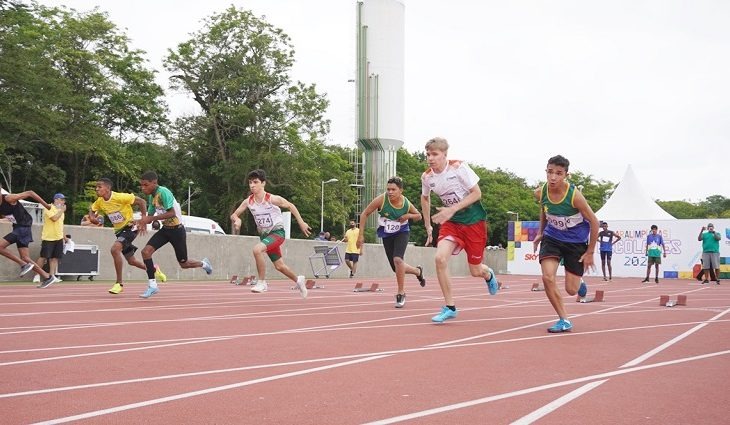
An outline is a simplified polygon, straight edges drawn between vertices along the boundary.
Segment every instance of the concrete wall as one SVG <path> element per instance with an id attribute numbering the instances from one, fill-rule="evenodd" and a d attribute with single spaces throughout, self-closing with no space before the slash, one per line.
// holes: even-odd
<path id="1" fill-rule="evenodd" d="M 209 258 L 214 268 L 213 276 L 209 277 L 200 269 L 183 270 L 178 266 L 172 247 L 168 244 L 156 252 L 153 258 L 171 280 L 228 280 L 233 275 L 243 276 L 256 274 L 255 265 L 251 251 L 259 239 L 251 236 L 223 236 L 187 234 L 188 258 L 196 259 Z M 100 253 L 100 269 L 96 280 L 114 280 L 115 274 L 112 260 L 109 250 L 115 239 L 111 228 L 95 228 L 67 225 L 64 232 L 71 235 L 76 244 L 98 245 Z M 298 274 L 314 277 L 308 256 L 313 254 L 315 245 L 335 246 L 335 243 L 296 239 L 290 239 L 283 244 L 284 261 Z M 367 244 L 358 266 L 358 278 L 394 277 L 381 244 Z M 426 277 L 435 280 L 434 263 L 434 248 L 408 246 L 405 260 L 412 265 L 423 265 Z M 486 263 L 500 273 L 507 273 L 506 251 L 491 251 L 486 251 Z M 2 257 L 0 261 L 0 281 L 18 281 L 19 265 Z M 450 264 L 452 276 L 465 276 L 469 275 L 465 255 L 462 251 Z M 31 256 L 35 261 L 40 253 L 41 225 L 33 225 L 33 241 L 30 247 Z M 125 264 L 123 277 L 127 280 L 146 280 L 146 272 Z M 348 278 L 349 270 L 344 263 L 331 274 L 331 278 Z M 267 259 L 267 279 L 283 279 L 283 275 L 274 270 L 271 264 Z M 137 237 L 134 244 L 140 248 L 136 255 L 141 258 L 140 252 L 152 233 Z M 0 223 L 0 236 L 12 231 L 10 223 Z M 337 245 L 344 258 L 344 243 Z M 8 249 L 17 255 L 16 246 L 12 245 Z M 32 280 L 32 272 L 21 279 Z"/>

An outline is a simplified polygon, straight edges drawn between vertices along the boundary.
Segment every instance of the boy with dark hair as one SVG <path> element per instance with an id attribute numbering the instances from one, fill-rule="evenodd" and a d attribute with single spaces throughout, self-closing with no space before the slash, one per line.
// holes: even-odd
<path id="1" fill-rule="evenodd" d="M 601 226 L 601 230 L 598 235 L 599 245 L 599 249 L 601 258 L 603 278 L 604 281 L 612 281 L 612 266 L 611 262 L 612 256 L 612 248 L 614 244 L 621 240 L 621 236 L 610 230 L 608 230 L 608 224 L 603 220 L 600 225 Z M 608 269 L 608 279 L 606 276 L 606 265 Z"/>
<path id="2" fill-rule="evenodd" d="M 646 276 L 642 283 L 648 283 L 652 265 L 655 265 L 655 283 L 659 284 L 658 274 L 662 256 L 666 258 L 666 247 L 664 243 L 662 235 L 658 233 L 658 229 L 657 225 L 651 225 L 651 231 L 647 236 L 645 251 L 645 255 L 647 255 L 647 267 Z"/>
<path id="3" fill-rule="evenodd" d="M 142 257 L 148 276 L 148 289 L 139 297 L 147 299 L 159 291 L 156 278 L 157 270 L 152 260 L 153 253 L 167 243 L 172 245 L 178 262 L 181 268 L 185 269 L 192 268 L 203 268 L 208 275 L 212 274 L 212 267 L 209 260 L 205 258 L 201 261 L 187 259 L 186 230 L 182 223 L 182 215 L 180 205 L 168 188 L 158 184 L 158 175 L 153 171 L 147 171 L 140 177 L 140 184 L 141 190 L 147 197 L 148 213 L 138 221 L 138 227 L 145 228 L 150 223 L 157 223 L 158 231 L 151 237 L 142 251 Z"/>
<path id="4" fill-rule="evenodd" d="M 232 224 L 233 234 L 240 234 L 241 224 L 240 215 L 248 209 L 252 214 L 259 233 L 261 242 L 255 245 L 253 250 L 258 276 L 258 281 L 251 291 L 259 294 L 268 290 L 268 285 L 265 279 L 266 271 L 265 257 L 268 255 L 276 270 L 283 274 L 296 283 L 297 288 L 303 298 L 307 298 L 307 290 L 305 284 L 305 277 L 301 275 L 297 276 L 283 261 L 281 247 L 285 240 L 285 233 L 281 208 L 289 209 L 297 221 L 305 236 L 309 236 L 311 228 L 302 218 L 296 206 L 281 196 L 274 195 L 265 191 L 266 177 L 264 170 L 258 169 L 250 172 L 247 177 L 251 195 L 244 200 L 230 217 Z"/>
<path id="5" fill-rule="evenodd" d="M 593 255 L 598 234 L 598 220 L 583 195 L 575 185 L 567 181 L 569 166 L 569 161 L 562 156 L 558 155 L 549 159 L 546 170 L 547 182 L 535 190 L 535 196 L 541 207 L 539 232 L 533 242 L 535 251 L 540 247 L 539 256 L 545 293 L 559 317 L 558 322 L 547 330 L 552 333 L 571 331 L 573 326 L 567 315 L 560 292 L 557 287 L 557 270 L 562 259 L 565 269 L 565 289 L 568 294 L 584 297 L 588 291 L 582 277 L 586 268 L 594 269 Z"/>

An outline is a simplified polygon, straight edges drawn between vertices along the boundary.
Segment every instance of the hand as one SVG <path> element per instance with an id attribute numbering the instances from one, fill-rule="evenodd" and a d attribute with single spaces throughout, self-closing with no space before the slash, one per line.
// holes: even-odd
<path id="1" fill-rule="evenodd" d="M 440 224 L 447 221 L 452 218 L 455 212 L 452 207 L 437 207 L 437 213 L 432 216 L 432 222 L 436 224 Z"/>
<path id="2" fill-rule="evenodd" d="M 704 225 L 701 230 L 704 231 L 706 230 L 706 228 Z"/>
<path id="3" fill-rule="evenodd" d="M 361 249 L 364 242 L 364 238 L 359 236 L 356 242 L 356 247 L 359 249 Z"/>
<path id="4" fill-rule="evenodd" d="M 533 241 L 533 253 L 536 253 L 543 237 L 543 235 L 542 234 L 538 234 Z"/>
<path id="5" fill-rule="evenodd" d="M 427 230 L 427 238 L 424 246 L 432 246 L 432 238 L 433 240 L 432 234 L 432 230 L 430 231 Z"/>
<path id="6" fill-rule="evenodd" d="M 302 222 L 301 224 L 300 222 L 300 228 L 307 238 L 308 237 L 309 237 L 311 233 L 311 228 L 306 222 Z"/>
<path id="7" fill-rule="evenodd" d="M 409 218 L 409 214 L 404 214 L 398 218 L 398 221 L 402 224 L 408 222 Z"/>
<path id="8" fill-rule="evenodd" d="M 595 272 L 595 267 L 593 255 L 593 252 L 585 252 L 580 258 L 579 262 L 583 262 L 584 270 L 590 270 L 591 272 Z"/>

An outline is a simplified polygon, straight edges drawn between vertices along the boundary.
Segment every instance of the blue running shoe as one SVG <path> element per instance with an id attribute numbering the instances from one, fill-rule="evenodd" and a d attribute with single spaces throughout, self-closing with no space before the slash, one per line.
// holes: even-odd
<path id="1" fill-rule="evenodd" d="M 145 299 L 149 298 L 153 295 L 159 292 L 158 288 L 156 288 L 148 287 L 146 291 L 142 294 L 141 293 L 140 297 Z"/>
<path id="2" fill-rule="evenodd" d="M 578 291 L 578 295 L 581 297 L 585 297 L 588 291 L 585 283 L 582 278 L 581 281 L 581 283 Z"/>
<path id="3" fill-rule="evenodd" d="M 210 275 L 211 275 L 213 271 L 212 267 L 208 258 L 204 258 L 200 261 L 202 262 L 202 267 L 207 274 Z"/>
<path id="4" fill-rule="evenodd" d="M 492 269 L 488 267 L 488 269 L 492 277 L 488 280 L 484 280 L 487 284 L 490 295 L 496 295 L 499 289 L 499 285 L 497 280 L 496 275 Z"/>
<path id="5" fill-rule="evenodd" d="M 438 323 L 442 323 L 447 320 L 452 319 L 456 317 L 458 313 L 457 311 L 452 310 L 445 306 L 443 306 L 440 313 L 435 316 L 433 316 L 431 320 L 434 322 Z"/>
<path id="6" fill-rule="evenodd" d="M 572 324 L 569 320 L 560 318 L 556 323 L 556 324 L 549 328 L 548 327 L 548 332 L 551 333 L 571 332 L 573 326 Z"/>

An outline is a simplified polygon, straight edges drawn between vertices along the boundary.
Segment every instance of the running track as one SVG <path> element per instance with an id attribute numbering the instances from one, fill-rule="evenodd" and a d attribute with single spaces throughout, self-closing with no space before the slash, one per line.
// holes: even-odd
<path id="1" fill-rule="evenodd" d="M 665 280 L 659 285 L 642 285 L 638 279 L 616 279 L 611 284 L 589 276 L 589 290 L 604 289 L 606 302 L 580 304 L 563 292 L 575 326 L 572 333 L 549 335 L 545 329 L 557 319 L 543 292 L 530 292 L 535 276 L 500 276 L 506 287 L 496 296 L 489 296 L 482 281 L 468 277 L 454 280 L 459 318 L 437 326 L 429 321 L 442 305 L 441 291 L 432 277 L 425 289 L 408 279 L 406 307 L 393 309 L 395 280 L 380 281 L 383 293 L 352 293 L 355 280 L 317 280 L 326 288 L 312 290 L 305 301 L 283 281 L 270 283 L 267 294 L 252 294 L 249 287 L 220 282 L 178 282 L 162 284 L 160 293 L 147 301 L 138 298 L 145 285 L 130 283 L 119 297 L 106 293 L 109 283 L 59 283 L 43 291 L 28 284 L 0 285 L 0 410 L 3 424 L 47 423 L 328 424 L 394 423 L 547 424 L 727 424 L 730 399 L 730 285 L 703 286 L 694 281 Z M 668 308 L 658 306 L 658 295 L 688 294 L 689 306 Z"/>

